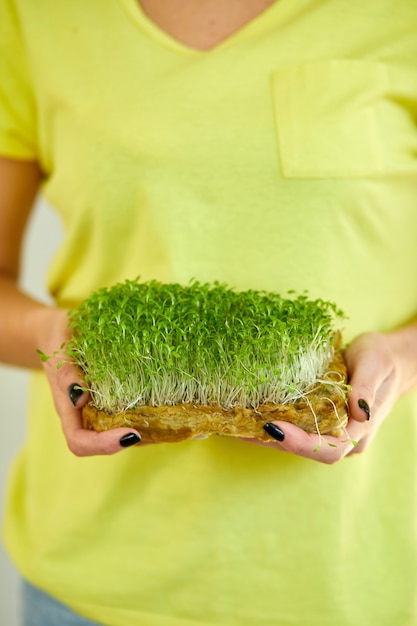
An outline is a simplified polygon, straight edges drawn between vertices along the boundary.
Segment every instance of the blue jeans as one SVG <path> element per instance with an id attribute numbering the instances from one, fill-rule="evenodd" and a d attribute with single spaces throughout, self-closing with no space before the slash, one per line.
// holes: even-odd
<path id="1" fill-rule="evenodd" d="M 22 626 L 104 626 L 78 615 L 66 606 L 39 589 L 24 581 L 22 588 Z"/>

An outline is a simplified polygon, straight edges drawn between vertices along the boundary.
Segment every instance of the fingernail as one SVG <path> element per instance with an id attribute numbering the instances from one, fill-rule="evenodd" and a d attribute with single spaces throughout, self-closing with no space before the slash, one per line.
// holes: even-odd
<path id="1" fill-rule="evenodd" d="M 69 386 L 68 391 L 68 395 L 70 400 L 75 407 L 77 402 L 77 401 L 81 396 L 83 393 L 83 389 L 81 388 L 79 384 L 74 383 Z"/>
<path id="2" fill-rule="evenodd" d="M 123 436 L 120 440 L 120 445 L 125 448 L 137 444 L 141 441 L 141 438 L 135 433 L 130 433 L 128 434 Z"/>
<path id="3" fill-rule="evenodd" d="M 371 415 L 369 406 L 367 402 L 363 399 L 359 399 L 358 402 L 359 407 L 364 411 L 367 417 L 367 420 L 370 420 Z"/>
<path id="4" fill-rule="evenodd" d="M 273 423 L 267 422 L 263 427 L 264 430 L 271 436 L 278 441 L 281 442 L 284 440 L 285 436 L 283 431 L 277 426 Z"/>

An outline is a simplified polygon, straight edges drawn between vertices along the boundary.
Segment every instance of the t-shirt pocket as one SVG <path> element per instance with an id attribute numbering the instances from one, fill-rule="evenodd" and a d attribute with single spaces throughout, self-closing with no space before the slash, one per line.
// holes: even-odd
<path id="1" fill-rule="evenodd" d="M 390 76 L 386 65 L 382 63 L 350 60 L 339 60 L 282 67 L 272 73 L 272 86 L 279 154 L 283 177 L 332 178 L 369 177 L 381 175 L 389 170 L 401 168 L 411 155 L 401 154 L 401 146 L 390 145 L 397 140 L 391 134 L 397 130 L 400 135 L 411 130 L 410 111 L 402 110 L 390 97 Z M 389 146 L 398 152 L 388 157 L 393 161 L 387 163 L 387 151 Z"/>

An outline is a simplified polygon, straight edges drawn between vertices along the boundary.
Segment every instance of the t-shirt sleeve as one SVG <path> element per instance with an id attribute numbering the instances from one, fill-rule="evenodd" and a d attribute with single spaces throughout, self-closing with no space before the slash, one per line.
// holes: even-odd
<path id="1" fill-rule="evenodd" d="M 18 159 L 37 160 L 36 123 L 36 112 L 35 101 L 30 77 L 27 48 L 22 33 L 21 25 L 17 11 L 14 5 L 14 0 L 0 0 L 0 147 L 0 155 Z"/>

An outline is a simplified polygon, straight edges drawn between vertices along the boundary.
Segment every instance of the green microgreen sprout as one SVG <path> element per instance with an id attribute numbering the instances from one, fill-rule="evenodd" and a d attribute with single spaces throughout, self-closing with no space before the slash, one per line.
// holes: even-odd
<path id="1" fill-rule="evenodd" d="M 306 294 L 284 298 L 275 293 L 252 290 L 238 292 L 218 282 L 202 284 L 194 279 L 187 285 L 154 281 L 142 282 L 137 279 L 99 290 L 69 313 L 69 326 L 73 334 L 65 348 L 65 353 L 81 369 L 94 406 L 110 414 L 118 413 L 145 405 L 159 406 L 185 403 L 212 404 L 228 408 L 235 406 L 256 408 L 263 403 L 286 404 L 307 396 L 322 377 L 333 357 L 335 329 L 344 316 L 334 303 L 319 300 L 309 300 Z M 340 382 L 341 393 L 345 393 L 346 384 Z"/>

